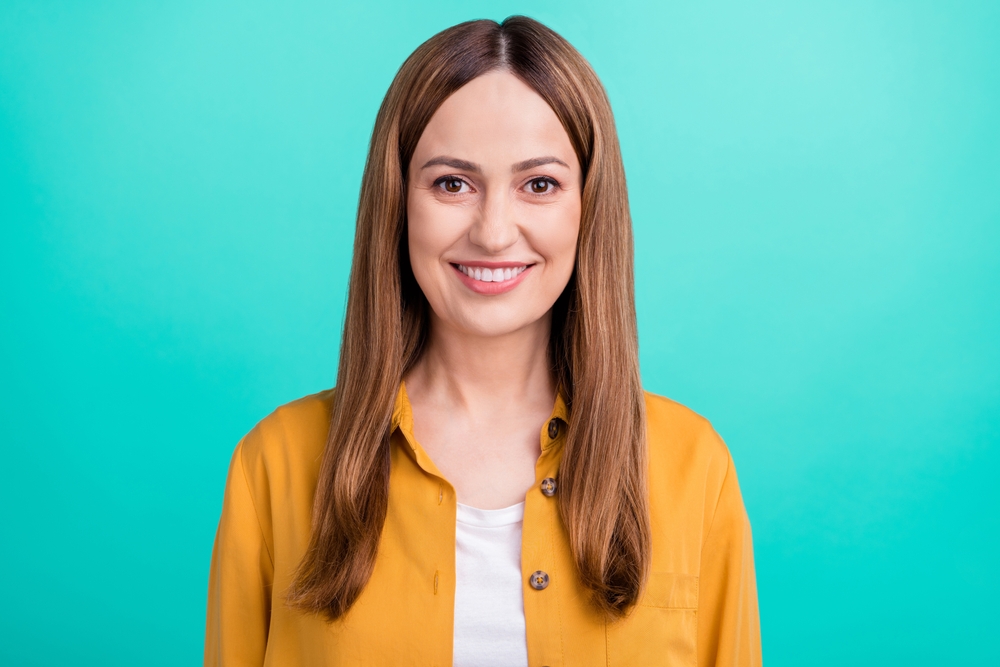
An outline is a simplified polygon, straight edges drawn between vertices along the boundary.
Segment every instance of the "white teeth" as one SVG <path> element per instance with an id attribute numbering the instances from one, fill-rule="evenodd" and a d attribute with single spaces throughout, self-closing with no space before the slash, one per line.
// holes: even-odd
<path id="1" fill-rule="evenodd" d="M 524 266 L 513 268 L 503 268 L 492 269 L 480 267 L 469 267 L 459 264 L 458 269 L 464 274 L 478 281 L 485 282 L 503 282 L 516 277 L 528 267 Z"/>

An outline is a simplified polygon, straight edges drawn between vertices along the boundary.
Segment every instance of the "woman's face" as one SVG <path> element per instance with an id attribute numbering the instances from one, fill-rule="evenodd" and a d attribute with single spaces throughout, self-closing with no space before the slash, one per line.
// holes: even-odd
<path id="1" fill-rule="evenodd" d="M 434 114 L 419 140 L 409 166 L 407 195 L 408 247 L 413 272 L 436 317 L 442 323 L 469 335 L 500 336 L 543 321 L 569 281 L 574 267 L 581 212 L 581 169 L 569 138 L 557 116 L 541 96 L 509 72 L 495 71 L 474 79 L 449 97 Z"/>

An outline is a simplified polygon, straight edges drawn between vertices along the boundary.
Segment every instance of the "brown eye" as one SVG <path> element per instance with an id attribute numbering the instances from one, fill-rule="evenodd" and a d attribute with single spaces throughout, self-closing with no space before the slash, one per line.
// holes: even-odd
<path id="1" fill-rule="evenodd" d="M 551 184 L 548 180 L 544 179 L 534 179 L 530 184 L 532 193 L 537 194 L 544 194 L 548 192 L 551 186 Z"/>
<path id="2" fill-rule="evenodd" d="M 444 188 L 447 192 L 454 194 L 461 192 L 463 182 L 458 179 L 448 179 L 443 182 Z"/>

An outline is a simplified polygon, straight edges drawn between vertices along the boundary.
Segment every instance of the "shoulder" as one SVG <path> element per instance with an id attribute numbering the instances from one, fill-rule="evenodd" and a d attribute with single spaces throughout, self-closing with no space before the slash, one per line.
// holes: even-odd
<path id="1" fill-rule="evenodd" d="M 717 496 L 732 466 L 732 459 L 728 448 L 709 420 L 687 407 L 671 399 L 645 391 L 650 480 L 655 487 L 658 481 L 677 491 L 686 490 L 697 495 L 705 494 L 710 498 Z"/>
<path id="2" fill-rule="evenodd" d="M 237 452 L 252 487 L 268 486 L 268 480 L 276 477 L 284 479 L 318 468 L 326 444 L 332 412 L 334 389 L 331 388 L 293 400 L 278 407 L 258 422 L 241 440 L 237 448 Z"/>
<path id="3" fill-rule="evenodd" d="M 333 390 L 327 390 L 300 398 L 282 405 L 263 418 L 240 440 L 233 453 L 226 485 L 219 535 L 226 534 L 230 550 L 244 548 L 253 549 L 257 539 L 263 542 L 272 567 L 286 563 L 290 553 L 289 546 L 308 540 L 312 499 L 326 441 L 332 406 Z"/>
<path id="4" fill-rule="evenodd" d="M 668 448 L 683 450 L 689 454 L 724 463 L 730 458 L 729 450 L 708 419 L 689 408 L 673 400 L 647 391 L 644 391 L 647 422 L 647 435 L 651 449 Z"/>

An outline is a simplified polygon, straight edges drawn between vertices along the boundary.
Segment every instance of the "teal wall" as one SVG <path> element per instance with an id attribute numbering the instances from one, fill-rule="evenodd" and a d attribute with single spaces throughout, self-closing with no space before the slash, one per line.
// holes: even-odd
<path id="1" fill-rule="evenodd" d="M 280 403 L 333 385 L 351 249 L 353 217 L 368 137 L 380 99 L 403 58 L 431 33 L 462 20 L 527 12 L 563 33 L 590 59 L 608 88 L 618 118 L 635 217 L 638 297 L 644 383 L 708 416 L 732 448 L 754 530 L 765 656 L 771 666 L 999 664 L 1000 385 L 1000 2 L 498 2 L 66 2 L 0 0 L 0 566 L 4 579 L 0 624 L 2 665 L 193 665 L 200 660 L 208 564 L 229 456 L 239 437 Z"/>

